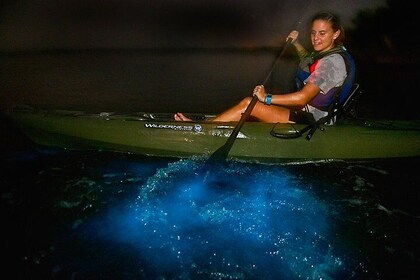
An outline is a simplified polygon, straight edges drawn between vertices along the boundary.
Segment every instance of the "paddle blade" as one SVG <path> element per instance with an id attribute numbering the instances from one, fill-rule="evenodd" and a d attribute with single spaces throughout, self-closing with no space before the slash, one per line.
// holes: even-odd
<path id="1" fill-rule="evenodd" d="M 231 148 L 233 145 L 240 130 L 253 109 L 258 100 L 258 96 L 254 95 L 251 101 L 242 115 L 241 118 L 230 135 L 228 139 L 224 145 L 217 150 L 210 156 L 209 160 L 213 162 L 214 163 L 218 162 L 225 161 L 229 153 Z"/>
<path id="2" fill-rule="evenodd" d="M 230 150 L 230 147 L 227 147 L 226 144 L 219 148 L 210 156 L 208 160 L 207 160 L 209 164 L 213 164 L 220 163 L 224 162 L 227 158 Z"/>

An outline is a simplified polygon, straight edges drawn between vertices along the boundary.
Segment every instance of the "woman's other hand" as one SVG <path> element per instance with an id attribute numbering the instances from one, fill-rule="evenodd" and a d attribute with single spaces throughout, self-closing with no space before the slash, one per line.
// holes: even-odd
<path id="1" fill-rule="evenodd" d="M 299 32 L 296 30 L 294 30 L 290 32 L 286 39 L 287 42 L 290 38 L 291 40 L 291 42 L 292 44 L 296 42 L 299 36 Z"/>

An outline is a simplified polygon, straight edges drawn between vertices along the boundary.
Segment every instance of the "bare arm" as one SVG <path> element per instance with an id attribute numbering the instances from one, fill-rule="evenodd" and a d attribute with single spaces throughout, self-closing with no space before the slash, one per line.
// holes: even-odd
<path id="1" fill-rule="evenodd" d="M 288 107 L 302 107 L 309 103 L 320 91 L 320 88 L 316 85 L 312 83 L 307 83 L 302 89 L 296 92 L 284 94 L 277 95 L 273 95 L 272 98 L 272 104 L 285 106 Z M 265 95 L 264 98 L 265 100 Z"/>
<path id="2" fill-rule="evenodd" d="M 284 106 L 287 107 L 302 107 L 309 103 L 320 91 L 320 88 L 316 85 L 309 82 L 300 90 L 292 93 L 273 95 L 272 96 L 271 104 Z M 267 94 L 265 90 L 264 86 L 257 86 L 254 90 L 254 95 L 257 95 L 260 102 L 265 102 Z"/>
<path id="3" fill-rule="evenodd" d="M 290 32 L 286 39 L 286 41 L 290 39 L 292 40 L 291 42 L 294 46 L 300 59 L 301 59 L 309 54 L 309 52 L 302 46 L 298 40 L 299 34 L 300 33 L 296 30 L 294 30 Z"/>
<path id="4" fill-rule="evenodd" d="M 271 99 L 271 104 L 284 106 L 287 107 L 302 107 L 309 103 L 320 91 L 320 88 L 316 85 L 312 83 L 308 82 L 301 90 L 291 93 L 277 95 L 273 95 Z M 292 39 L 291 43 L 295 46 L 295 47 L 300 58 L 302 58 L 308 54 L 307 50 L 298 42 L 299 31 L 294 30 L 289 33 L 286 40 Z M 259 101 L 264 102 L 266 101 L 267 93 L 263 85 L 259 85 L 254 88 L 253 94 L 258 96 Z"/>

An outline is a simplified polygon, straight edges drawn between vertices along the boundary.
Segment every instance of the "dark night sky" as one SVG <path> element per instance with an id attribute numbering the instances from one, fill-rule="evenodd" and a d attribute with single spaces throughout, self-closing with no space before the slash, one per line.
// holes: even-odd
<path id="1" fill-rule="evenodd" d="M 333 11 L 340 15 L 346 25 L 351 24 L 351 19 L 358 10 L 385 5 L 386 0 L 344 0 L 340 1 L 324 0 L 263 0 L 149 0 L 45 0 L 41 1 L 31 0 L 5 0 L 0 5 L 0 51 L 25 50 L 105 48 L 204 47 L 220 47 L 269 46 L 278 44 L 279 38 L 286 36 L 289 30 L 305 15 L 303 22 L 316 11 L 326 9 Z M 310 11 L 306 10 L 310 4 Z"/>

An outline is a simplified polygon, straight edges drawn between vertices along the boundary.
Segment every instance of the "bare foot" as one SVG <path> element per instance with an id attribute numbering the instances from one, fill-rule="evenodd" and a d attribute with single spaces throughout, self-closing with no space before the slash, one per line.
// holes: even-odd
<path id="1" fill-rule="evenodd" d="M 184 114 L 180 113 L 175 113 L 174 115 L 174 119 L 177 121 L 192 121 L 192 119 L 186 117 Z"/>

